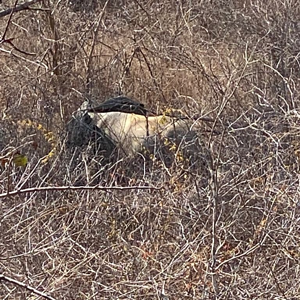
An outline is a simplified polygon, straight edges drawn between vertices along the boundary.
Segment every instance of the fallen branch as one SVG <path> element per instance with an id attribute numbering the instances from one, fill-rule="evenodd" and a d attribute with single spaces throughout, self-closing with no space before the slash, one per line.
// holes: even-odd
<path id="1" fill-rule="evenodd" d="M 52 297 L 24 283 L 11 278 L 3 275 L 4 274 L 0 274 L 0 281 L 6 281 L 12 283 L 16 285 L 24 288 L 33 293 L 37 295 L 45 298 L 49 300 L 54 300 L 56 299 Z"/>
<path id="2" fill-rule="evenodd" d="M 162 189 L 157 187 L 143 186 L 130 186 L 122 187 L 118 186 L 106 187 L 100 186 L 96 185 L 98 186 L 59 186 L 39 187 L 15 190 L 13 191 L 0 194 L 0 198 L 10 197 L 26 193 L 42 192 L 51 191 L 69 191 L 96 190 L 109 191 L 116 190 L 120 191 L 135 190 L 160 190 Z"/>

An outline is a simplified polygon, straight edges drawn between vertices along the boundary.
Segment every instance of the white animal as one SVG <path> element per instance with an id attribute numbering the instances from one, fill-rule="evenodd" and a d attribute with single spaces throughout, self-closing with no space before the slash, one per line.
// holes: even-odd
<path id="1" fill-rule="evenodd" d="M 155 153 L 162 148 L 170 150 L 176 151 L 180 148 L 184 149 L 188 144 L 195 143 L 196 135 L 186 120 L 173 118 L 165 115 L 153 116 L 145 116 L 132 113 L 116 112 L 95 113 L 90 112 L 88 113 L 94 124 L 104 132 L 106 136 L 110 138 L 115 144 L 117 148 L 122 150 L 125 155 L 133 155 L 138 152 L 142 154 L 146 150 L 151 153 Z"/>
<path id="2" fill-rule="evenodd" d="M 181 156 L 188 160 L 193 157 L 197 160 L 197 154 L 200 150 L 198 138 L 196 131 L 192 129 L 193 123 L 186 118 L 174 117 L 163 115 L 154 115 L 145 108 L 143 104 L 137 102 L 125 97 L 117 97 L 107 100 L 98 106 L 91 108 L 88 102 L 84 102 L 78 111 L 73 115 L 73 119 L 67 124 L 67 146 L 72 147 L 81 147 L 92 143 L 97 153 L 102 153 L 103 158 L 109 158 L 113 156 L 121 157 L 133 156 L 139 153 L 161 158 L 162 160 L 172 162 L 175 157 Z"/>

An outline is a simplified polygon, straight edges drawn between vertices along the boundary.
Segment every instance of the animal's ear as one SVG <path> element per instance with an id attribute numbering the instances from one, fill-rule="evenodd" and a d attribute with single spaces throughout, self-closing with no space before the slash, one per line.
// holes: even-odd
<path id="1" fill-rule="evenodd" d="M 68 122 L 67 127 L 72 128 L 84 123 L 84 124 L 88 125 L 92 123 L 93 119 L 92 118 L 86 110 L 82 110 L 80 109 L 72 114 L 72 117 L 70 121 Z"/>
<path id="2" fill-rule="evenodd" d="M 84 101 L 78 110 L 80 111 L 81 110 L 85 110 L 90 109 L 92 105 L 91 105 L 90 101 L 86 101 L 88 100 Z"/>

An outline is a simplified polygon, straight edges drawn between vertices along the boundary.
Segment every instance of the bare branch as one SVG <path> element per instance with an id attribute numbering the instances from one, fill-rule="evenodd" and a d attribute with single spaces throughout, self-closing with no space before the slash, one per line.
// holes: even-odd
<path id="1" fill-rule="evenodd" d="M 30 55 L 36 55 L 33 53 L 29 53 L 20 49 L 14 45 L 12 41 L 13 39 L 14 38 L 6 39 L 5 37 L 9 27 L 9 25 L 11 21 L 13 13 L 19 11 L 26 9 L 32 4 L 36 3 L 37 2 L 41 0 L 36 0 L 24 3 L 18 6 L 17 7 L 18 1 L 19 0 L 16 0 L 14 4 L 14 7 L 1 12 L 0 13 L 0 17 L 6 16 L 6 15 L 10 14 L 9 18 L 7 21 L 7 23 L 4 31 L 0 40 L 0 44 L 4 43 L 8 43 L 9 44 L 17 51 L 23 54 Z"/>
<path id="2" fill-rule="evenodd" d="M 26 2 L 17 6 L 15 6 L 12 8 L 10 8 L 1 12 L 0 13 L 0 18 L 15 12 L 18 12 L 24 10 L 29 9 L 29 6 L 41 1 L 42 0 L 31 0 L 33 1 Z"/>
<path id="3" fill-rule="evenodd" d="M 107 4 L 108 4 L 109 0 L 107 0 L 104 4 L 103 8 L 98 19 L 96 23 L 95 29 L 93 31 L 93 39 L 90 52 L 88 56 L 87 69 L 87 76 L 86 81 L 87 85 L 88 95 L 91 91 L 91 68 L 92 58 L 94 51 L 95 48 L 97 35 L 100 27 L 101 22 L 103 18 Z"/>
<path id="4" fill-rule="evenodd" d="M 136 190 L 161 190 L 162 188 L 146 186 L 128 186 L 124 187 L 118 186 L 107 187 L 99 186 L 51 186 L 47 187 L 41 187 L 22 189 L 0 194 L 0 198 L 4 198 L 10 196 L 14 196 L 26 193 L 44 192 L 49 191 L 71 191 L 90 190 L 97 190 L 108 191 L 117 190 L 121 191 Z"/>
<path id="5" fill-rule="evenodd" d="M 22 50 L 15 46 L 12 42 L 13 38 L 9 39 L 2 39 L 0 42 L 1 43 L 6 43 L 10 44 L 13 48 L 14 49 L 19 52 L 23 54 L 28 55 L 34 56 L 36 54 L 34 53 L 30 53 Z"/>
<path id="6" fill-rule="evenodd" d="M 22 282 L 16 280 L 12 278 L 5 276 L 2 274 L 0 274 L 0 281 L 6 281 L 14 284 L 18 286 L 22 287 L 35 294 L 49 300 L 54 300 L 56 299 L 46 294 L 45 293 L 38 290 L 33 287 L 30 286 Z"/>
<path id="7" fill-rule="evenodd" d="M 0 42 L 2 43 L 5 38 L 10 22 L 13 14 L 13 8 L 10 13 L 10 15 L 6 25 L 6 27 L 3 34 L 1 39 Z M 18 0 L 16 0 L 14 5 L 14 9 L 15 8 L 18 2 Z"/>

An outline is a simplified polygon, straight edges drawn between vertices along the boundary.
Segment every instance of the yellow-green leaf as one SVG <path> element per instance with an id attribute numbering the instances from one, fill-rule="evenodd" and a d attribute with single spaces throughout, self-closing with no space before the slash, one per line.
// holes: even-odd
<path id="1" fill-rule="evenodd" d="M 16 166 L 20 166 L 23 167 L 27 165 L 28 161 L 27 157 L 25 155 L 19 154 L 15 154 L 13 158 L 13 161 Z"/>

